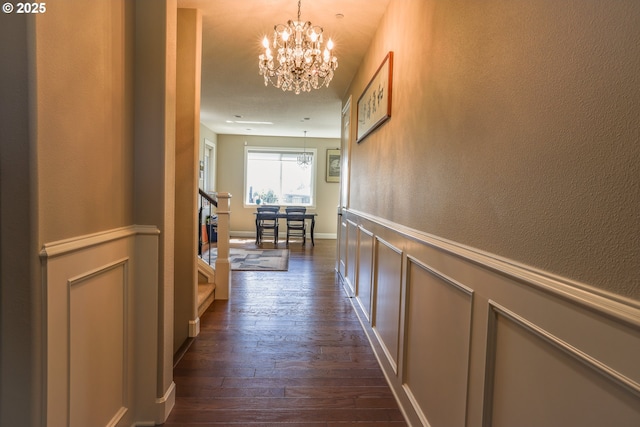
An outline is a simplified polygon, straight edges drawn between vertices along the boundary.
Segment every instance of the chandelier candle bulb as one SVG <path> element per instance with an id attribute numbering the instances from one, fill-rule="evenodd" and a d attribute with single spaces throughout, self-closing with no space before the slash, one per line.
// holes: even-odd
<path id="1" fill-rule="evenodd" d="M 303 22 L 300 17 L 301 0 L 299 0 L 297 21 L 289 20 L 286 25 L 280 24 L 274 26 L 273 47 L 277 54 L 277 62 L 274 62 L 267 36 L 263 40 L 264 53 L 259 56 L 259 74 L 264 76 L 265 86 L 272 85 L 285 91 L 294 91 L 297 95 L 301 92 L 309 92 L 313 89 L 317 89 L 323 86 L 328 86 L 338 65 L 337 58 L 331 53 L 334 45 L 330 38 L 328 42 L 326 48 L 322 50 L 323 36 L 323 31 L 322 27 L 312 25 L 309 21 Z"/>

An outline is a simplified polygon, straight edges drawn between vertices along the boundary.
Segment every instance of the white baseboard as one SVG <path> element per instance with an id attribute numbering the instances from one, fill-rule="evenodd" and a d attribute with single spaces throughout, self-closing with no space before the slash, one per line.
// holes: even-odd
<path id="1" fill-rule="evenodd" d="M 189 332 L 188 336 L 191 338 L 197 337 L 199 335 L 200 329 L 200 319 L 199 317 L 194 320 L 190 320 L 189 323 Z"/>
<path id="2" fill-rule="evenodd" d="M 160 424 L 164 423 L 167 419 L 169 415 L 175 404 L 176 390 L 175 382 L 172 381 L 170 385 L 164 395 L 160 398 L 156 399 L 157 411 L 157 415 L 156 424 Z"/>

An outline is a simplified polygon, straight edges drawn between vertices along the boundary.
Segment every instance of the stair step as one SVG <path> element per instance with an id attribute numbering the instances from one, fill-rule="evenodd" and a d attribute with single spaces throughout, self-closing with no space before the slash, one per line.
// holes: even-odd
<path id="1" fill-rule="evenodd" d="M 207 309 L 213 302 L 215 298 L 215 283 L 199 283 L 198 286 L 198 316 L 200 317 Z"/>

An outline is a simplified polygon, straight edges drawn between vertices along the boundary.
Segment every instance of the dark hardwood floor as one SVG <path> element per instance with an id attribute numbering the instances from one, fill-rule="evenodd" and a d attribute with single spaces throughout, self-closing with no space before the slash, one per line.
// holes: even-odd
<path id="1" fill-rule="evenodd" d="M 229 301 L 216 300 L 201 318 L 201 332 L 174 368 L 174 379 L 177 389 L 175 406 L 164 427 L 213 426 L 291 427 L 378 426 L 407 426 L 335 271 L 336 240 L 317 240 L 314 248 L 310 242 L 303 248 L 300 242 L 291 243 L 288 272 L 232 272 L 232 287 Z M 252 240 L 240 243 L 243 247 L 256 248 Z M 261 247 L 268 248 L 274 245 L 265 243 Z M 282 241 L 277 247 L 286 248 Z"/>

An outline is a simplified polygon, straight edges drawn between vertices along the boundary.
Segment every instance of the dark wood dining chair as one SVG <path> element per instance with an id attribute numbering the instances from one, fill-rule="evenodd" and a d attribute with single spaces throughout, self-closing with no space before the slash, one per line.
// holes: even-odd
<path id="1" fill-rule="evenodd" d="M 304 216 L 306 212 L 306 207 L 288 207 L 285 209 L 286 215 L 286 221 L 287 225 L 286 236 L 286 244 L 289 245 L 290 236 L 298 236 L 302 237 L 302 241 L 303 247 L 306 243 L 306 222 Z"/>
<path id="2" fill-rule="evenodd" d="M 281 207 L 274 205 L 270 205 L 268 206 L 261 206 L 257 207 L 258 216 L 257 221 L 257 227 L 258 243 L 262 242 L 264 236 L 268 236 L 272 235 L 274 239 L 274 244 L 278 244 L 278 220 L 277 215 Z"/>

